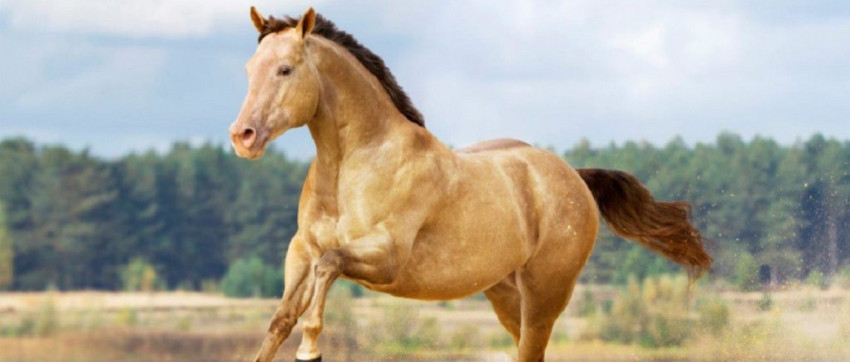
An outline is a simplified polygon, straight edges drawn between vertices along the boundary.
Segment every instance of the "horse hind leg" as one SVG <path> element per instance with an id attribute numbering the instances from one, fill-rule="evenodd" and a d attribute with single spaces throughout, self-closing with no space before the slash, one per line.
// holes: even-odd
<path id="1" fill-rule="evenodd" d="M 495 312 L 500 322 L 506 330 L 510 333 L 514 340 L 514 344 L 518 346 L 520 339 L 521 315 L 521 303 L 519 291 L 516 285 L 516 273 L 511 273 L 508 277 L 488 289 L 484 293 L 492 305 Z"/>
<path id="2" fill-rule="evenodd" d="M 566 306 L 572 290 L 572 285 L 552 285 L 547 288 L 538 288 L 530 285 L 529 280 L 520 276 L 519 285 L 521 300 L 521 316 L 520 339 L 518 345 L 518 361 L 529 362 L 544 361 L 545 351 L 555 323 L 557 319 Z"/>
<path id="3" fill-rule="evenodd" d="M 542 361 L 555 323 L 557 319 L 566 307 L 585 261 L 588 254 L 563 250 L 564 252 L 541 253 L 527 263 L 525 267 L 517 272 L 517 286 L 520 294 L 521 304 L 521 316 L 520 339 L 518 349 L 518 361 Z"/>

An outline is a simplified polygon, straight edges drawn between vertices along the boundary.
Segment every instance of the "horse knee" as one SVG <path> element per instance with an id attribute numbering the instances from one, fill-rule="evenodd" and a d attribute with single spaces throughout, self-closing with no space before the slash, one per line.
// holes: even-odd
<path id="1" fill-rule="evenodd" d="M 278 310 L 273 317 L 268 330 L 271 333 L 279 335 L 288 335 L 296 323 L 297 322 L 297 318 L 293 310 Z"/>

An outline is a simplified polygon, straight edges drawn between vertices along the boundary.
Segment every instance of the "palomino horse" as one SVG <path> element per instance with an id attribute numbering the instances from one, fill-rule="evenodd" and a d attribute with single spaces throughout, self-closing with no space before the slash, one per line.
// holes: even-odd
<path id="1" fill-rule="evenodd" d="M 298 229 L 289 246 L 285 262 L 285 290 L 256 359 L 269 362 L 303 314 L 303 339 L 295 357 L 300 360 L 318 360 L 321 356 L 317 344 L 327 292 L 338 276 L 350 279 L 371 289 L 401 297 L 429 300 L 454 299 L 484 291 L 504 327 L 514 337 L 520 361 L 542 361 L 554 322 L 566 305 L 597 238 L 600 212 L 616 234 L 635 241 L 684 266 L 696 278 L 712 264 L 703 247 L 701 235 L 688 221 L 688 204 L 656 202 L 638 180 L 624 172 L 595 169 L 574 170 L 556 155 L 515 140 L 494 140 L 453 152 L 425 129 L 423 121 L 380 58 L 310 9 L 299 19 L 263 18 L 252 6 L 250 18 L 260 34 L 258 48 L 246 66 L 250 85 L 240 113 L 228 131 L 237 155 L 251 160 L 261 157 L 267 144 L 289 129 L 307 124 L 318 151 L 304 182 L 298 213 Z"/>

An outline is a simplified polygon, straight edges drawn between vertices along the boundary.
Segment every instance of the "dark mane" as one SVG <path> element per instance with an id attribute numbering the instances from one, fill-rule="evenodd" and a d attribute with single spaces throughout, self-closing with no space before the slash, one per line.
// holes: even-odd
<path id="1" fill-rule="evenodd" d="M 410 121 L 424 128 L 424 120 L 422 115 L 413 105 L 408 97 L 384 63 L 382 59 L 361 44 L 349 34 L 339 29 L 330 21 L 317 13 L 316 22 L 311 34 L 318 35 L 332 41 L 345 48 L 361 62 L 380 82 L 399 111 Z M 269 16 L 264 23 L 264 27 L 258 38 L 258 43 L 267 35 L 297 26 L 299 19 L 295 19 L 288 16 L 279 19 Z"/>

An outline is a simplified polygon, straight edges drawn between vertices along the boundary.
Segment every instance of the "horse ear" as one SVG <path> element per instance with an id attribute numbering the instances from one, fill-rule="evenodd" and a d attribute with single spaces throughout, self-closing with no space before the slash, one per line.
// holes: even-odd
<path id="1" fill-rule="evenodd" d="M 250 10 L 250 14 L 251 20 L 254 26 L 257 30 L 258 32 L 262 33 L 264 29 L 265 21 L 261 13 L 258 12 L 254 6 L 251 6 Z"/>
<path id="2" fill-rule="evenodd" d="M 311 33 L 314 27 L 316 19 L 316 14 L 313 8 L 311 6 L 302 16 L 298 23 L 296 27 L 296 33 L 301 35 L 302 39 Z"/>

